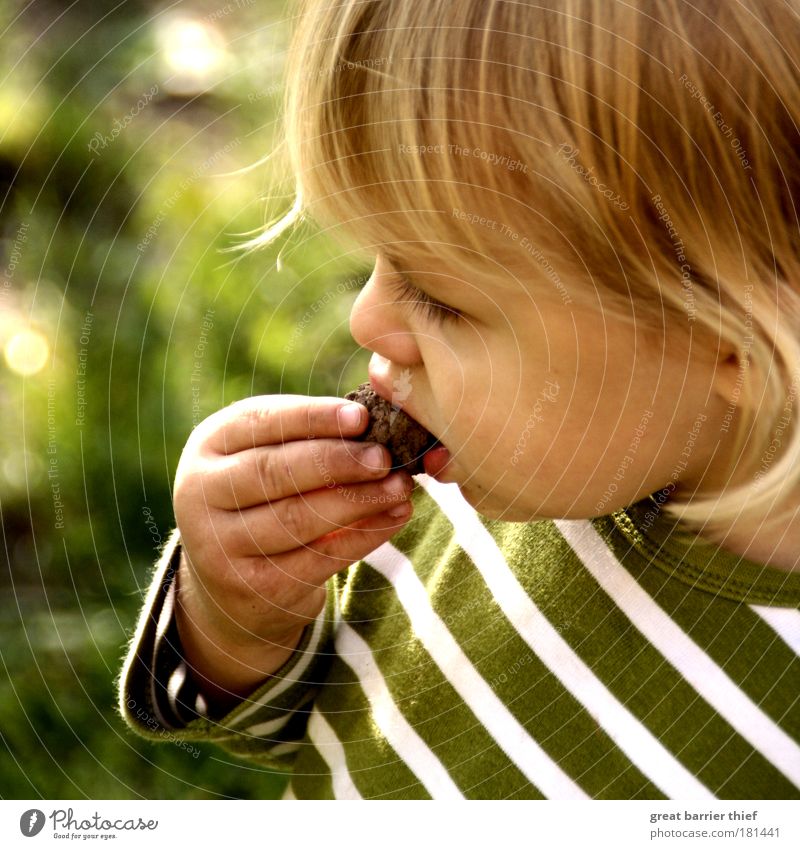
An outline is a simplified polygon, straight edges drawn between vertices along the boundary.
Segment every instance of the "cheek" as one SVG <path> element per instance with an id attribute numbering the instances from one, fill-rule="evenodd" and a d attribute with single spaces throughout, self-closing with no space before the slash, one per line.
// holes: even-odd
<path id="1" fill-rule="evenodd" d="M 431 387 L 437 408 L 450 427 L 458 427 L 460 432 L 464 431 L 460 418 L 470 419 L 475 408 L 484 409 L 488 407 L 490 397 L 496 393 L 496 374 L 485 343 L 476 333 L 460 330 L 450 338 L 443 334 L 436 337 L 430 336 L 420 340 L 426 377 Z"/>

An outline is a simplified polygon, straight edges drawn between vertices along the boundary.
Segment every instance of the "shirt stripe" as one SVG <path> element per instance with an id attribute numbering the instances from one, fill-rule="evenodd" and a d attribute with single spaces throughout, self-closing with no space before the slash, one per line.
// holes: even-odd
<path id="1" fill-rule="evenodd" d="M 520 724 L 471 663 L 450 632 L 432 608 L 428 594 L 408 559 L 387 542 L 367 557 L 366 561 L 382 574 L 393 585 L 399 600 L 409 616 L 413 630 L 447 680 L 517 768 L 549 798 L 564 799 L 587 799 L 587 795 L 544 751 Z"/>
<path id="2" fill-rule="evenodd" d="M 178 712 L 177 701 L 178 694 L 186 679 L 187 671 L 185 663 L 180 663 L 175 669 L 170 677 L 167 684 L 167 695 L 170 707 L 177 716 Z"/>
<path id="3" fill-rule="evenodd" d="M 270 737 L 276 734 L 288 724 L 293 715 L 291 711 L 286 711 L 284 715 L 276 718 L 252 725 L 245 729 L 245 733 L 255 736 L 262 737 Z"/>
<path id="4" fill-rule="evenodd" d="M 757 706 L 665 612 L 635 581 L 619 562 L 590 522 L 583 520 L 557 520 L 555 524 L 589 571 L 635 626 L 692 686 L 730 725 L 794 784 L 800 788 L 800 747 Z"/>
<path id="5" fill-rule="evenodd" d="M 751 605 L 751 609 L 759 615 L 779 636 L 783 641 L 795 654 L 800 655 L 800 611 L 795 609 L 774 607 L 758 605 Z"/>
<path id="6" fill-rule="evenodd" d="M 273 701 L 297 683 L 303 681 L 303 676 L 309 668 L 320 645 L 327 614 L 324 606 L 314 623 L 309 642 L 305 649 L 301 658 L 283 677 L 261 694 L 245 708 L 238 713 L 231 723 L 231 727 L 238 727 L 266 704 Z M 259 733 L 255 731 L 251 733 Z"/>
<path id="7" fill-rule="evenodd" d="M 714 795 L 672 754 L 655 737 L 604 685 L 552 625 L 514 576 L 496 541 L 480 521 L 474 509 L 454 489 L 431 480 L 424 485 L 454 526 L 456 540 L 472 560 L 504 614 L 526 643 L 569 692 L 578 700 L 628 758 L 669 798 L 714 799 Z"/>
<path id="8" fill-rule="evenodd" d="M 156 662 L 161 645 L 174 615 L 175 591 L 175 585 L 173 581 L 164 595 L 162 606 L 156 626 L 153 647 L 152 668 L 156 668 Z M 150 703 L 157 719 L 160 724 L 167 728 L 175 727 L 174 721 L 170 722 L 164 714 L 159 705 L 158 690 L 161 684 L 154 676 L 150 682 Z"/>
<path id="9" fill-rule="evenodd" d="M 396 705 L 367 643 L 347 623 L 341 622 L 337 630 L 336 644 L 337 652 L 344 662 L 353 670 L 371 706 L 373 720 L 381 733 L 434 799 L 459 799 L 463 796 L 443 765 L 408 722 Z"/>
<path id="10" fill-rule="evenodd" d="M 342 744 L 325 718 L 316 707 L 312 711 L 309 721 L 308 732 L 310 738 L 322 758 L 330 769 L 334 795 L 335 799 L 346 799 L 351 800 L 362 799 L 348 771 L 345 751 Z"/>
<path id="11" fill-rule="evenodd" d="M 291 742 L 281 743 L 271 747 L 270 752 L 273 757 L 283 757 L 287 755 L 293 754 L 299 751 L 303 748 L 303 742 L 293 741 Z"/>

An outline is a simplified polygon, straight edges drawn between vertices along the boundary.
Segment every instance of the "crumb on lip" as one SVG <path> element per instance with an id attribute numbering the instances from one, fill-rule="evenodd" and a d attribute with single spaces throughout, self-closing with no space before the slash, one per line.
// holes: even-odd
<path id="1" fill-rule="evenodd" d="M 392 456 L 392 469 L 404 469 L 413 475 L 424 472 L 422 457 L 428 450 L 438 444 L 438 440 L 422 426 L 399 408 L 377 394 L 368 382 L 362 384 L 355 390 L 345 395 L 346 400 L 356 401 L 366 406 L 369 412 L 369 424 L 364 433 L 357 438 L 366 441 L 374 441 L 386 446 Z"/>

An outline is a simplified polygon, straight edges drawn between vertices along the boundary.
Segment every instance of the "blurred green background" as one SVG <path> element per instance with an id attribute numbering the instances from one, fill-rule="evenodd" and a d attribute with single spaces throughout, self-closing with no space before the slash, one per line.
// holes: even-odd
<path id="1" fill-rule="evenodd" d="M 5 563 L 0 622 L 0 795 L 4 798 L 262 798 L 280 795 L 285 778 L 204 746 L 198 759 L 175 745 L 146 743 L 128 731 L 116 715 L 114 683 L 158 547 L 172 526 L 170 487 L 183 444 L 193 426 L 219 407 L 248 395 L 274 393 L 341 394 L 363 380 L 368 355 L 356 348 L 347 331 L 347 316 L 367 270 L 306 226 L 264 251 L 245 256 L 223 252 L 287 208 L 292 200 L 284 163 L 275 158 L 263 161 L 278 139 L 283 55 L 291 26 L 292 4 L 257 0 L 169 3 L 96 1 L 68 3 L 7 1 L 0 5 L 0 47 L 3 81 L 0 87 L 0 406 L 0 505 Z"/>

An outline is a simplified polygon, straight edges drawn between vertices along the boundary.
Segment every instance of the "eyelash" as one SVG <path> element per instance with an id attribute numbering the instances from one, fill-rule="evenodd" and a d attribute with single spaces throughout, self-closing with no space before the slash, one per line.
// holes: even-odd
<path id="1" fill-rule="evenodd" d="M 462 315 L 459 311 L 436 300 L 423 291 L 414 286 L 404 274 L 394 272 L 388 285 L 393 295 L 397 300 L 410 302 L 412 309 L 421 312 L 424 318 L 431 321 L 442 323 L 457 321 Z"/>

